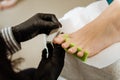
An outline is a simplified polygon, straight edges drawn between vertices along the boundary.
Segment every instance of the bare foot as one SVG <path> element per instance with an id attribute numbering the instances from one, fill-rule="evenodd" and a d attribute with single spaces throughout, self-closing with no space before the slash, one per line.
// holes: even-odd
<path id="1" fill-rule="evenodd" d="M 11 7 L 15 5 L 18 0 L 1 0 L 0 3 L 0 10 L 3 10 Z"/>
<path id="2" fill-rule="evenodd" d="M 85 51 L 88 51 L 89 53 L 89 57 L 93 56 L 98 53 L 102 50 L 106 48 L 114 43 L 119 42 L 120 40 L 120 2 L 119 0 L 115 0 L 104 12 L 93 21 L 88 24 L 81 29 L 73 33 L 69 34 L 68 33 L 69 39 L 68 41 L 65 41 L 64 36 L 64 34 L 59 35 L 58 37 L 54 38 L 53 42 L 57 44 L 61 44 L 63 48 L 67 48 L 68 49 L 68 53 L 74 54 L 75 52 L 76 54 L 76 51 L 78 56 L 82 57 Z M 70 44 L 73 43 L 76 45 L 74 47 L 70 47 Z M 77 48 L 80 47 L 82 50 L 78 52 L 77 52 Z"/>

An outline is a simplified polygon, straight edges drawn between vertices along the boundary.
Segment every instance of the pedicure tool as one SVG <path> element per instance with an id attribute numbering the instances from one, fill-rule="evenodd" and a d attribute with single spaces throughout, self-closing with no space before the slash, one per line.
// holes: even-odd
<path id="1" fill-rule="evenodd" d="M 43 42 L 44 48 L 45 48 L 47 53 L 46 56 L 48 59 L 49 53 L 47 46 L 47 35 L 45 34 L 43 34 Z"/>
<path id="2" fill-rule="evenodd" d="M 45 47 L 47 54 L 46 55 L 47 59 L 49 55 L 49 51 L 47 46 L 47 42 L 51 42 L 52 46 L 54 44 L 49 40 L 48 39 L 47 35 L 46 34 L 42 34 L 43 36 L 43 41 L 44 49 Z M 57 33 L 54 37 L 55 37 L 62 33 L 58 28 Z M 52 32 L 51 31 L 51 33 L 52 33 Z"/>

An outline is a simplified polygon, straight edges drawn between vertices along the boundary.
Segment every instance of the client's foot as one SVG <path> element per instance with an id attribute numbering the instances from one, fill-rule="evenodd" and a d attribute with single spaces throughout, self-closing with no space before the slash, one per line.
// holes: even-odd
<path id="1" fill-rule="evenodd" d="M 59 35 L 59 36 L 54 39 L 54 43 L 61 44 L 63 48 L 67 48 L 68 49 L 68 53 L 74 54 L 72 53 L 77 53 L 77 55 L 81 57 L 85 51 L 88 51 L 89 53 L 89 57 L 94 55 L 98 53 L 102 50 L 106 48 L 114 43 L 119 42 L 120 40 L 120 2 L 117 0 L 113 2 L 102 14 L 93 21 L 91 22 L 81 29 L 73 33 L 69 34 L 68 33 L 69 39 L 68 41 L 65 41 L 64 36 L 64 34 Z M 79 47 L 83 49 L 81 51 L 77 52 L 77 51 L 78 46 Z M 70 47 L 70 44 L 73 43 L 76 45 L 74 47 Z"/>

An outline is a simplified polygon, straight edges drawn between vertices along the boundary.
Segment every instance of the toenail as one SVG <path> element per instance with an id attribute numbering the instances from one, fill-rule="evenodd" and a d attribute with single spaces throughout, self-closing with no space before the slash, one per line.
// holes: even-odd
<path id="1" fill-rule="evenodd" d="M 75 50 L 73 49 L 69 49 L 68 52 L 72 54 L 76 53 L 75 52 Z"/>
<path id="2" fill-rule="evenodd" d="M 69 47 L 69 45 L 67 44 L 62 44 L 62 47 L 68 49 Z"/>
<path id="3" fill-rule="evenodd" d="M 82 57 L 83 55 L 83 53 L 82 52 L 78 52 L 76 53 L 78 57 Z"/>

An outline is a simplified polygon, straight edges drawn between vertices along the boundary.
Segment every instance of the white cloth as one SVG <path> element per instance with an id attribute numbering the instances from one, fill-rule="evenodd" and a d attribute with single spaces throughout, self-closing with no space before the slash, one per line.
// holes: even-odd
<path id="1" fill-rule="evenodd" d="M 120 59 L 120 54 L 117 53 L 120 53 L 119 48 L 120 50 L 120 45 L 119 43 L 112 46 L 107 49 L 106 49 L 91 59 L 88 59 L 87 64 L 82 63 L 79 59 L 73 57 L 72 55 L 66 54 L 65 65 L 62 74 L 63 77 L 67 78 L 67 80 L 120 80 L 119 76 L 120 76 L 119 70 L 120 72 L 119 66 L 120 68 L 119 60 L 118 62 L 116 61 Z M 63 26 L 61 30 L 64 32 L 69 33 L 73 32 L 81 28 L 88 23 L 93 20 L 99 15 L 101 14 L 101 12 L 105 10 L 108 6 L 106 0 L 101 0 L 96 2 L 95 2 L 91 4 L 86 7 L 78 7 L 70 11 L 64 15 L 65 16 L 61 18 L 60 21 L 61 22 Z M 114 56 L 110 54 L 113 54 L 114 51 Z M 101 68 L 103 69 L 98 69 Z M 118 56 L 115 56 L 116 55 Z M 90 65 L 87 65 L 88 64 Z M 90 66 L 91 65 L 93 66 Z M 98 68 L 95 68 L 96 67 Z M 103 68 L 104 67 L 106 68 Z"/>

